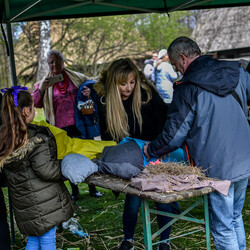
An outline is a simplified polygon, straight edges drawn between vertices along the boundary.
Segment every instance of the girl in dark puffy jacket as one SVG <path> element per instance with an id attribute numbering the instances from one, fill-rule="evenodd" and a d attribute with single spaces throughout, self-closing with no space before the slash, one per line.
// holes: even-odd
<path id="1" fill-rule="evenodd" d="M 5 93 L 3 97 L 2 108 L 2 125 L 0 133 L 0 171 L 4 171 L 6 174 L 17 225 L 21 233 L 28 235 L 26 250 L 35 249 L 45 249 L 56 250 L 56 226 L 72 217 L 76 207 L 63 181 L 60 167 L 60 163 L 57 157 L 57 151 L 56 142 L 53 135 L 48 128 L 42 126 L 30 125 L 35 115 L 33 100 L 25 87 L 15 86 L 1 91 Z"/>

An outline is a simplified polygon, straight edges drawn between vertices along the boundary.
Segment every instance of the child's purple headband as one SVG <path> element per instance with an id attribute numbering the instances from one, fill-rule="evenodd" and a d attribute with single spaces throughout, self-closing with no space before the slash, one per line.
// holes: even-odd
<path id="1" fill-rule="evenodd" d="M 1 92 L 4 93 L 11 89 L 13 89 L 12 95 L 14 96 L 14 103 L 17 108 L 18 104 L 17 95 L 19 92 L 19 90 L 25 90 L 29 89 L 27 87 L 23 87 L 18 85 L 19 86 L 12 86 L 11 88 L 7 88 L 1 89 Z"/>

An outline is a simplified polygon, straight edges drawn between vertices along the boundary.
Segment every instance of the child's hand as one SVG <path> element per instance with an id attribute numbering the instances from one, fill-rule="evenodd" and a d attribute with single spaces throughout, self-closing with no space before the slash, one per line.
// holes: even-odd
<path id="1" fill-rule="evenodd" d="M 82 91 L 81 94 L 82 92 L 83 96 L 85 96 L 89 98 L 91 90 L 89 90 L 91 89 L 85 86 Z"/>

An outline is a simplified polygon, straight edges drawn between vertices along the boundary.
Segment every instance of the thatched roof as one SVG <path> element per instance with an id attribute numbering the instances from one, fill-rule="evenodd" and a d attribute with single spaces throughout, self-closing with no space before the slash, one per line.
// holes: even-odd
<path id="1" fill-rule="evenodd" d="M 204 52 L 210 52 L 242 48 L 250 47 L 250 7 L 238 7 L 234 8 L 223 8 L 219 9 L 207 10 L 203 11 L 200 17 L 197 21 L 197 25 L 193 32 L 192 36 L 194 40 L 198 43 L 203 53 Z"/>

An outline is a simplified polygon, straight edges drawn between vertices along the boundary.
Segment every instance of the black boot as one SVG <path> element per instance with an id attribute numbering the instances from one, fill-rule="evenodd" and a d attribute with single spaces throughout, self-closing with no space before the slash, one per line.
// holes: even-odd
<path id="1" fill-rule="evenodd" d="M 71 181 L 70 183 L 72 190 L 72 199 L 76 200 L 75 201 L 79 200 L 79 189 L 77 185 L 72 183 Z"/>

